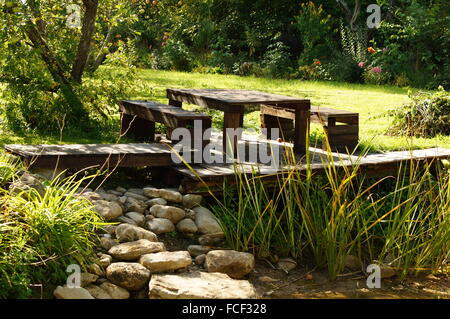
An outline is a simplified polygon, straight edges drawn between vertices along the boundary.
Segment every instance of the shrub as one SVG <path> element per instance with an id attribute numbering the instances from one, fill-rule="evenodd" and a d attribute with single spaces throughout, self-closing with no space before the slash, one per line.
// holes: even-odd
<path id="1" fill-rule="evenodd" d="M 47 184 L 45 193 L 42 197 L 33 189 L 27 191 L 27 197 L 21 193 L 14 195 L 4 191 L 0 200 L 2 211 L 0 215 L 0 287 L 0 298 L 21 298 L 29 296 L 31 292 L 29 285 L 33 283 L 48 284 L 58 284 L 67 278 L 66 268 L 70 264 L 78 264 L 83 268 L 93 255 L 94 246 L 98 239 L 95 232 L 101 225 L 99 215 L 93 211 L 93 205 L 88 201 L 73 195 L 83 180 L 75 182 L 74 176 L 59 182 L 55 181 Z"/>
<path id="2" fill-rule="evenodd" d="M 400 108 L 389 111 L 386 115 L 393 117 L 393 122 L 388 131 L 389 134 L 405 136 L 428 137 L 433 137 L 439 134 L 450 135 L 450 96 L 441 86 L 436 93 L 430 93 L 420 92 L 410 96 L 412 102 Z"/>
<path id="3" fill-rule="evenodd" d="M 281 42 L 277 42 L 274 44 L 269 45 L 267 50 L 262 60 L 261 65 L 266 76 L 273 77 L 281 77 L 285 75 L 290 73 L 292 69 L 292 65 L 289 52 L 288 47 Z"/>

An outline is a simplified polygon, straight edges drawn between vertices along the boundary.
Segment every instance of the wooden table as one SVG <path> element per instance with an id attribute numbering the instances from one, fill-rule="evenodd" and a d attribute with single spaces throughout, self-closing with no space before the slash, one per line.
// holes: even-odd
<path id="1" fill-rule="evenodd" d="M 182 107 L 182 103 L 187 103 L 209 108 L 219 110 L 224 112 L 223 130 L 223 146 L 228 145 L 228 137 L 226 133 L 226 128 L 231 128 L 235 129 L 243 126 L 243 116 L 246 107 L 254 105 L 271 105 L 278 106 L 295 110 L 295 123 L 294 152 L 304 154 L 306 153 L 306 140 L 307 132 L 309 132 L 310 100 L 256 91 L 240 90 L 210 89 L 167 89 L 166 91 L 169 104 L 173 106 Z M 236 157 L 237 151 L 237 139 L 236 135 L 231 143 L 234 157 Z"/>

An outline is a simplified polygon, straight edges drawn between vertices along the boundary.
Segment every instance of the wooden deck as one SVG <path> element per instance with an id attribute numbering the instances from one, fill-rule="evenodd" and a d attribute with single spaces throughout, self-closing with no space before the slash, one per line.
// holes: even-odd
<path id="1" fill-rule="evenodd" d="M 54 169 L 55 167 L 62 169 L 71 168 L 78 169 L 90 167 L 105 167 L 103 168 L 120 167 L 169 166 L 174 165 L 171 156 L 171 151 L 169 147 L 160 143 L 137 143 L 133 144 L 76 144 L 54 145 L 31 145 L 13 144 L 5 145 L 5 150 L 22 158 L 26 165 L 32 168 Z"/>

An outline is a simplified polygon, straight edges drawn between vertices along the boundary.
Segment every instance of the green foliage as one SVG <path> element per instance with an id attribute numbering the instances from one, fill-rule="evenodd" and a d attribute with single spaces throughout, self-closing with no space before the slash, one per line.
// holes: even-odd
<path id="1" fill-rule="evenodd" d="M 281 42 L 276 42 L 275 44 L 269 45 L 265 54 L 262 60 L 261 65 L 263 69 L 262 71 L 265 76 L 272 77 L 282 77 L 288 74 L 292 71 L 292 65 L 288 51 L 288 48 Z"/>
<path id="2" fill-rule="evenodd" d="M 25 197 L 20 194 L 13 195 L 3 191 L 1 199 L 0 230 L 0 279 L 1 286 L 0 298 L 25 298 L 31 293 L 29 285 L 35 283 L 46 284 L 58 284 L 67 278 L 66 267 L 70 264 L 78 264 L 83 268 L 92 256 L 97 237 L 95 232 L 101 225 L 99 215 L 93 211 L 93 207 L 91 203 L 74 195 L 83 180 L 77 181 L 72 177 L 58 182 L 55 180 L 47 185 L 45 194 L 41 196 L 32 188 Z"/>
<path id="3" fill-rule="evenodd" d="M 450 94 L 441 87 L 436 93 L 430 93 L 420 92 L 410 96 L 412 102 L 402 107 L 389 111 L 386 115 L 393 117 L 393 122 L 388 131 L 391 134 L 405 136 L 428 137 L 433 137 L 437 135 L 450 135 Z"/>

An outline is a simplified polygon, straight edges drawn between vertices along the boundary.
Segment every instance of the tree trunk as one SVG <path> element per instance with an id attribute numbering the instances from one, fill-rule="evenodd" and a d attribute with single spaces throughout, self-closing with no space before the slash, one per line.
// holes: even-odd
<path id="1" fill-rule="evenodd" d="M 87 63 L 88 58 L 91 46 L 91 42 L 93 34 L 95 30 L 95 20 L 97 13 L 98 4 L 98 0 L 82 0 L 85 7 L 85 13 L 83 19 L 82 32 L 80 40 L 77 51 L 76 57 L 74 63 L 72 67 L 71 75 L 72 79 L 79 83 L 83 82 L 82 81 L 82 76 Z"/>
<path id="2" fill-rule="evenodd" d="M 95 72 L 99 67 L 105 58 L 107 54 L 108 44 L 112 41 L 114 33 L 114 31 L 113 33 L 114 28 L 112 25 L 109 29 L 107 34 L 100 48 L 100 52 L 97 55 L 95 59 L 88 68 L 89 72 Z"/>

